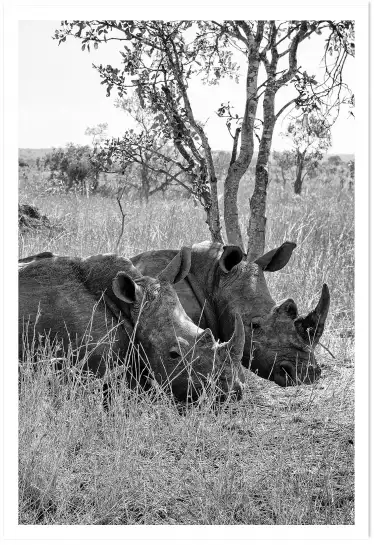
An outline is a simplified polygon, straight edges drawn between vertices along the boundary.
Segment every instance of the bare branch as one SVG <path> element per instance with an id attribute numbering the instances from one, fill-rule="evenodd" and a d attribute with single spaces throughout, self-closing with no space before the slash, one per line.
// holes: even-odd
<path id="1" fill-rule="evenodd" d="M 275 119 L 278 119 L 285 110 L 292 104 L 296 102 L 297 98 L 294 98 L 285 104 L 278 112 L 275 116 Z"/>
<path id="2" fill-rule="evenodd" d="M 125 214 L 124 214 L 121 202 L 125 188 L 125 183 L 122 188 L 118 193 L 116 199 L 120 209 L 121 215 L 121 229 L 115 248 L 116 253 L 117 251 L 124 232 L 125 218 Z"/>

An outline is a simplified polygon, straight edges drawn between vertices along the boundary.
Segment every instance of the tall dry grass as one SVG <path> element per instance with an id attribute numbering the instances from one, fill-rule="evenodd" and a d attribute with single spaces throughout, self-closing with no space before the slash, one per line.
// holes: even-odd
<path id="1" fill-rule="evenodd" d="M 331 309 L 322 342 L 334 356 L 321 347 L 317 350 L 322 369 L 322 380 L 311 386 L 300 386 L 283 389 L 248 372 L 246 394 L 239 403 L 228 403 L 219 410 L 213 409 L 209 399 L 197 406 L 189 406 L 182 411 L 170 397 L 163 395 L 151 400 L 149 394 L 130 391 L 123 382 L 115 397 L 113 410 L 107 413 L 102 409 L 99 383 L 93 379 L 80 386 L 58 380 L 47 360 L 54 354 L 46 354 L 35 372 L 26 360 L 20 367 L 19 438 L 19 523 L 28 524 L 354 524 L 354 373 L 353 258 L 354 224 L 352 195 L 335 187 L 322 186 L 316 182 L 300 198 L 274 184 L 269 191 L 267 235 L 267 250 L 288 239 L 299 244 L 286 268 L 276 273 L 267 273 L 269 289 L 276 301 L 291 295 L 302 313 L 316 303 L 323 282 L 328 283 L 331 293 Z M 37 205 L 59 228 L 20 235 L 20 257 L 48 250 L 61 255 L 86 255 L 114 251 L 121 224 L 117 202 L 97 195 L 88 199 L 71 195 L 42 195 L 33 184 L 21 188 L 21 202 Z M 150 248 L 176 248 L 209 238 L 203 212 L 188 202 L 155 201 L 146 206 L 135 203 L 125 203 L 125 232 L 117 251 L 129 257 Z M 241 223 L 245 232 L 248 206 L 245 198 L 241 198 Z"/>

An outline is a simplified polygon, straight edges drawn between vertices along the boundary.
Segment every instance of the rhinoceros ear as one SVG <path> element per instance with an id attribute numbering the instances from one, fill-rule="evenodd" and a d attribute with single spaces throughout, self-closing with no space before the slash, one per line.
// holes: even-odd
<path id="1" fill-rule="evenodd" d="M 191 264 L 191 248 L 187 247 L 182 247 L 180 251 L 167 266 L 160 274 L 159 272 L 158 279 L 161 281 L 168 282 L 174 284 L 182 280 L 186 277 L 189 272 Z"/>
<path id="2" fill-rule="evenodd" d="M 242 249 L 238 246 L 231 245 L 223 246 L 223 252 L 219 260 L 219 264 L 222 270 L 226 273 L 230 272 L 235 265 L 239 264 L 242 260 L 244 255 Z"/>
<path id="3" fill-rule="evenodd" d="M 260 266 L 262 270 L 272 272 L 277 271 L 283 268 L 288 262 L 297 243 L 286 241 L 279 247 L 268 252 L 254 261 L 254 262 Z"/>
<path id="4" fill-rule="evenodd" d="M 141 299 L 142 295 L 142 290 L 134 281 L 130 276 L 125 273 L 120 271 L 117 274 L 112 283 L 112 288 L 115 295 L 121 300 L 128 303 L 132 304 Z"/>

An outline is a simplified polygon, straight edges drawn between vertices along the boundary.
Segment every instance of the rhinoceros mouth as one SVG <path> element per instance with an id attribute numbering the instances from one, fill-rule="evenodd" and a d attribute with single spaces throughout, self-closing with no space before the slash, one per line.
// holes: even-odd
<path id="1" fill-rule="evenodd" d="M 281 362 L 274 370 L 272 378 L 277 385 L 284 387 L 302 384 L 309 385 L 318 380 L 321 374 L 321 371 L 319 367 L 314 367 L 310 365 L 306 366 L 297 366 L 297 368 L 292 363 L 286 362 Z"/>
<path id="2" fill-rule="evenodd" d="M 294 386 L 297 382 L 295 366 L 292 364 L 287 362 L 283 362 L 276 366 L 273 372 L 273 379 L 276 384 L 283 387 L 290 386 Z"/>

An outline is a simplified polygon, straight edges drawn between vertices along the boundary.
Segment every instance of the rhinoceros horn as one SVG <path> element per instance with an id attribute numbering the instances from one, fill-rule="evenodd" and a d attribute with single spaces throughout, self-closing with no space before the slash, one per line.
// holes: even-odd
<path id="1" fill-rule="evenodd" d="M 322 290 L 321 296 L 316 308 L 304 317 L 299 317 L 294 321 L 295 327 L 298 333 L 306 342 L 311 343 L 314 347 L 317 343 L 322 335 L 329 308 L 330 298 L 329 290 L 326 284 L 324 284 Z"/>
<path id="2" fill-rule="evenodd" d="M 188 273 L 190 269 L 191 263 L 191 248 L 186 247 L 182 247 L 180 251 L 166 267 L 160 274 L 159 272 L 158 279 L 161 281 L 168 282 L 173 284 L 178 282 L 182 280 Z"/>
<path id="3" fill-rule="evenodd" d="M 234 331 L 232 337 L 228 341 L 223 343 L 219 347 L 219 351 L 224 350 L 230 354 L 233 363 L 239 365 L 242 359 L 245 341 L 245 332 L 243 322 L 240 314 L 236 313 L 235 316 L 235 324 Z"/>

